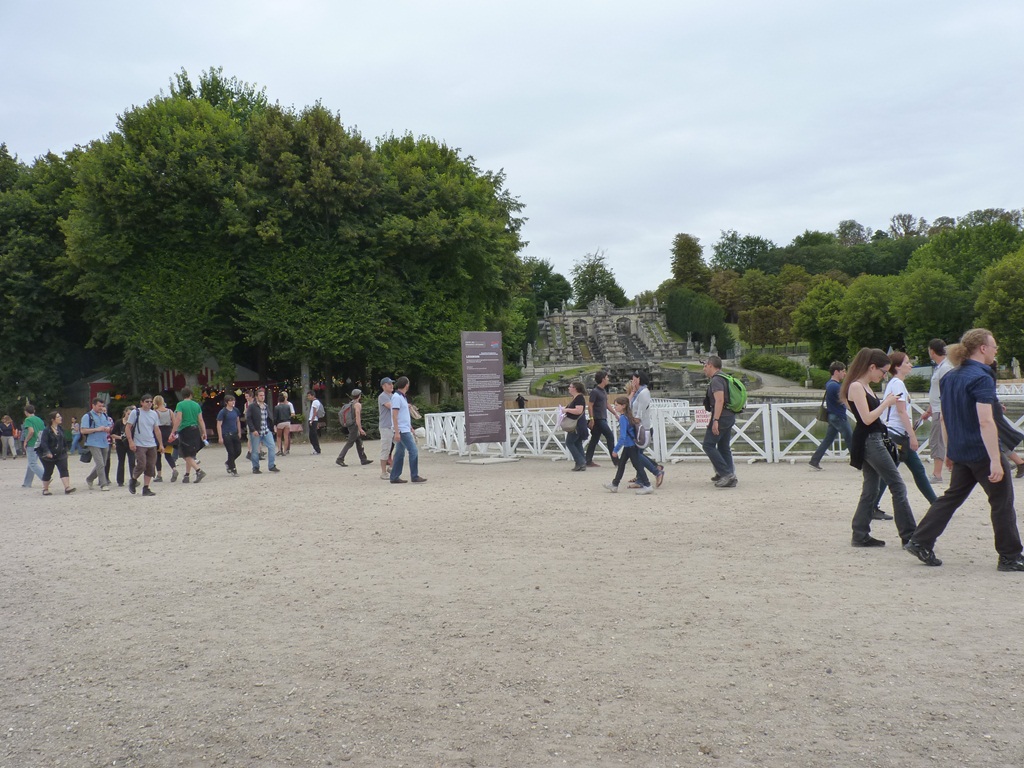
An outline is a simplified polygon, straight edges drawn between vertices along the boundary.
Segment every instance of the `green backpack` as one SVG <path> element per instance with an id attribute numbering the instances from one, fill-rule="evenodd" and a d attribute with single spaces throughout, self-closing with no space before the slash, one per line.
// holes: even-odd
<path id="1" fill-rule="evenodd" d="M 747 399 L 747 391 L 745 386 L 741 380 L 729 374 L 720 371 L 717 375 L 723 377 L 727 382 L 728 386 L 727 390 L 728 394 L 725 404 L 725 408 L 736 413 L 740 413 L 744 410 Z"/>

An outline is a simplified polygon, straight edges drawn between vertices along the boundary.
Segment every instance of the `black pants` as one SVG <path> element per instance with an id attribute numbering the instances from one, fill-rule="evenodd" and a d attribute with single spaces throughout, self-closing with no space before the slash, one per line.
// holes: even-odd
<path id="1" fill-rule="evenodd" d="M 241 453 L 241 439 L 239 433 L 228 433 L 223 435 L 223 441 L 227 454 L 227 459 L 226 464 L 229 470 L 236 471 L 236 460 Z"/>
<path id="2" fill-rule="evenodd" d="M 116 472 L 116 481 L 119 486 L 123 486 L 125 478 L 125 460 L 127 459 L 129 477 L 133 475 L 135 464 L 135 453 L 130 450 L 126 439 L 121 438 L 115 441 L 116 452 L 118 462 Z"/>
<path id="3" fill-rule="evenodd" d="M 56 468 L 60 478 L 65 478 L 69 476 L 67 457 L 66 454 L 58 458 L 52 458 L 48 459 L 44 458 L 40 460 L 44 469 L 44 473 L 41 479 L 45 482 L 49 482 L 52 478 L 53 473 Z"/>
<path id="4" fill-rule="evenodd" d="M 308 429 L 309 441 L 314 451 L 319 454 L 321 451 L 318 433 L 318 420 L 313 420 L 308 423 L 309 428 Z"/>
<path id="5" fill-rule="evenodd" d="M 609 456 L 614 452 L 615 441 L 607 419 L 594 418 L 594 423 L 589 442 L 586 449 L 586 459 L 587 463 L 591 463 L 596 449 L 603 434 L 607 444 Z"/>
<path id="6" fill-rule="evenodd" d="M 988 496 L 995 542 L 995 548 L 999 555 L 1013 558 L 1022 554 L 1022 545 L 1016 521 L 1012 473 L 1010 465 L 1005 457 L 1001 457 L 1004 478 L 995 485 L 988 480 L 990 465 L 988 461 L 969 464 L 954 462 L 949 486 L 945 493 L 932 504 L 923 519 L 918 524 L 912 540 L 927 548 L 932 549 L 937 538 L 942 534 L 955 512 L 966 500 L 976 485 L 980 484 Z"/>

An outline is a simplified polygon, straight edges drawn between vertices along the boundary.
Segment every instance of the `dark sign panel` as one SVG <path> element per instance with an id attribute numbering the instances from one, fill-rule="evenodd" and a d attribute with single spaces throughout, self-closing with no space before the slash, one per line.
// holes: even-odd
<path id="1" fill-rule="evenodd" d="M 504 358 L 502 346 L 502 334 L 498 332 L 462 332 L 461 339 L 463 366 L 463 382 L 466 440 L 467 444 L 482 443 L 503 443 L 506 439 L 503 374 L 504 370 Z"/>

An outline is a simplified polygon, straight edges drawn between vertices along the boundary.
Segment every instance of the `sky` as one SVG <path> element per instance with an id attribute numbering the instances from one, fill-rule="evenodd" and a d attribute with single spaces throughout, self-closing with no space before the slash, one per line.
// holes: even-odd
<path id="1" fill-rule="evenodd" d="M 49 151 L 61 153 L 115 131 L 118 115 L 159 95 L 182 68 L 194 79 L 211 67 L 265 89 L 268 100 L 299 109 L 319 101 L 369 140 L 395 133 L 433 137 L 474 157 L 480 170 L 504 172 L 508 191 L 524 205 L 524 256 L 549 260 L 566 278 L 581 257 L 600 251 L 629 297 L 669 279 L 672 239 L 682 231 L 700 238 L 707 259 L 724 230 L 735 230 L 786 245 L 806 230 L 833 231 L 844 218 L 881 230 L 897 212 L 931 220 L 984 208 L 1022 208 L 1024 171 L 1024 4 L 1016 0 L 862 0 L 856 3 L 773 0 L 578 1 L 395 0 L 391 2 L 216 0 L 163 3 L 0 0 L 0 141 L 26 163 Z"/>

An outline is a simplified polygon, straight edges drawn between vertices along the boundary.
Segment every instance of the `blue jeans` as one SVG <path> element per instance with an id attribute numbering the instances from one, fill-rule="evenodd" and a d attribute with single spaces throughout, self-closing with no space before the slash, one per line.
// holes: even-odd
<path id="1" fill-rule="evenodd" d="M 824 437 L 810 460 L 811 464 L 818 465 L 826 452 L 831 446 L 837 436 L 841 435 L 848 450 L 852 440 L 852 430 L 848 419 L 846 415 L 841 416 L 829 414 L 828 419 L 828 426 Z"/>
<path id="2" fill-rule="evenodd" d="M 582 444 L 582 439 L 579 432 L 575 430 L 566 434 L 566 446 L 575 462 L 575 467 L 585 466 L 586 462 L 585 454 Z"/>
<path id="3" fill-rule="evenodd" d="M 908 436 L 901 436 L 893 432 L 889 436 L 901 449 L 900 454 L 903 462 L 910 470 L 915 481 L 916 486 L 929 503 L 935 502 L 937 497 L 933 489 L 926 470 L 917 452 L 910 449 Z M 882 478 L 879 483 L 878 493 L 875 506 L 879 504 L 887 486 L 886 480 Z"/>
<path id="4" fill-rule="evenodd" d="M 262 444 L 266 446 L 268 450 L 268 468 L 273 469 L 276 465 L 276 447 L 273 433 L 269 433 L 263 435 L 250 431 L 249 436 L 250 451 L 251 455 L 250 458 L 253 469 L 258 469 L 260 462 L 260 445 Z"/>
<path id="5" fill-rule="evenodd" d="M 400 435 L 400 440 L 394 451 L 393 462 L 390 478 L 392 481 L 400 479 L 404 465 L 405 454 L 408 452 L 411 477 L 415 478 L 419 477 L 418 470 L 418 449 L 414 438 L 411 432 L 402 432 Z"/>
<path id="6" fill-rule="evenodd" d="M 887 483 L 893 498 L 893 510 L 894 520 L 902 542 L 906 543 L 915 532 L 916 523 L 908 501 L 907 490 L 900 473 L 884 445 L 882 433 L 869 433 L 866 440 L 864 460 L 862 468 L 863 482 L 861 494 L 852 522 L 853 541 L 861 542 L 868 538 L 877 496 L 877 491 L 880 479 L 884 479 Z"/>
<path id="7" fill-rule="evenodd" d="M 23 487 L 27 488 L 31 487 L 34 477 L 42 479 L 44 472 L 43 466 L 36 453 L 36 448 L 26 446 L 26 456 L 28 463 L 23 483 Z"/>
<path id="8" fill-rule="evenodd" d="M 723 409 L 719 419 L 719 435 L 714 435 L 713 430 L 713 422 L 708 425 L 702 445 L 704 451 L 708 456 L 716 473 L 723 478 L 729 475 L 735 474 L 730 442 L 736 414 L 728 409 Z"/>

